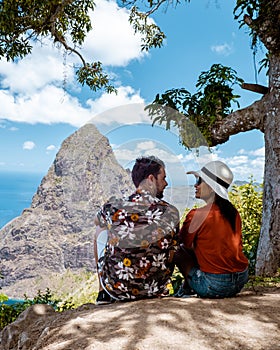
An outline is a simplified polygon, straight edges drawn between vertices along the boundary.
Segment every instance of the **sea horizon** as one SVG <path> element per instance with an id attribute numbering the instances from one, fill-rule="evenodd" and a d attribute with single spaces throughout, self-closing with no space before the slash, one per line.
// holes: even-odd
<path id="1" fill-rule="evenodd" d="M 42 173 L 34 172 L 12 171 L 1 171 L 0 174 L 0 230 L 7 224 L 15 218 L 21 215 L 23 210 L 31 206 L 32 199 L 38 188 L 44 175 Z"/>
<path id="2" fill-rule="evenodd" d="M 30 207 L 33 198 L 45 174 L 34 172 L 12 171 L 0 171 L 0 230 L 11 221 L 22 214 L 23 210 Z M 183 185 L 178 184 L 177 186 L 167 187 L 164 193 L 164 199 L 178 208 L 181 216 L 186 208 L 191 208 L 195 202 L 193 186 Z"/>
<path id="3" fill-rule="evenodd" d="M 17 303 L 21 303 L 24 302 L 24 299 L 20 299 L 10 298 L 6 301 L 0 302 L 0 306 L 1 304 L 10 305 L 8 306 L 13 305 Z"/>

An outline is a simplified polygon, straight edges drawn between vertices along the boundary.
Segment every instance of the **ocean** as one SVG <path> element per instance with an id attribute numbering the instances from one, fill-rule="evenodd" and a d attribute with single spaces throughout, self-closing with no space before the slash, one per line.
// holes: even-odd
<path id="1" fill-rule="evenodd" d="M 17 303 L 21 303 L 25 300 L 21 299 L 10 299 L 4 302 L 0 302 L 0 306 L 2 304 L 8 305 L 12 305 Z"/>
<path id="2" fill-rule="evenodd" d="M 21 215 L 22 211 L 26 208 L 30 207 L 33 195 L 36 193 L 37 189 L 40 184 L 44 174 L 35 173 L 5 172 L 0 172 L 0 229 L 14 218 Z M 179 186 L 172 188 L 169 187 L 165 189 L 165 195 L 164 199 L 176 206 L 178 208 L 181 216 L 186 208 L 191 208 L 195 203 L 193 186 Z"/>
<path id="3" fill-rule="evenodd" d="M 32 200 L 32 198 L 41 182 L 44 175 L 36 173 L 8 172 L 0 172 L 0 229 L 6 224 L 16 217 L 21 215 L 23 209 L 30 207 Z"/>

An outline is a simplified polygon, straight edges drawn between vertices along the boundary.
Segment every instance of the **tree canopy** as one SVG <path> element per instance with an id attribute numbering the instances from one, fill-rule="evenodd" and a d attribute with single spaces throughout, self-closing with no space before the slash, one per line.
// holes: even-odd
<path id="1" fill-rule="evenodd" d="M 107 92 L 114 92 L 115 88 L 108 74 L 104 71 L 102 62 L 98 61 L 90 62 L 86 62 L 79 48 L 83 43 L 87 34 L 92 28 L 92 24 L 90 18 L 90 12 L 94 11 L 95 5 L 92 0 L 0 0 L 0 59 L 5 58 L 9 60 L 21 59 L 31 53 L 35 42 L 43 40 L 45 38 L 51 38 L 54 44 L 64 48 L 68 52 L 76 54 L 79 57 L 81 64 L 76 71 L 78 83 L 85 84 L 94 91 L 103 89 Z M 134 30 L 142 34 L 142 50 L 148 50 L 153 47 L 161 47 L 165 36 L 158 26 L 149 20 L 149 15 L 157 9 L 161 4 L 161 2 L 153 4 L 149 3 L 149 12 L 141 12 L 132 2 L 123 0 L 123 6 L 130 7 L 130 15 L 129 20 Z"/>
<path id="2" fill-rule="evenodd" d="M 222 66 L 221 64 L 213 64 L 209 71 L 202 72 L 199 77 L 196 86 L 197 92 L 192 94 L 184 88 L 175 88 L 168 90 L 162 94 L 157 94 L 153 104 L 148 106 L 149 113 L 153 119 L 153 124 L 157 123 L 166 125 L 166 129 L 170 129 L 172 125 L 179 129 L 180 140 L 183 145 L 188 148 L 197 148 L 203 144 L 210 147 L 215 145 L 215 141 L 211 138 L 211 130 L 216 121 L 220 121 L 225 118 L 232 112 L 232 103 L 236 103 L 239 108 L 238 95 L 233 94 L 233 86 L 237 84 L 241 85 L 244 81 L 236 76 L 236 71 L 229 67 Z M 197 133 L 196 129 L 192 127 L 192 123 L 199 129 L 203 137 L 197 137 Z M 171 113 L 172 110 L 178 111 L 180 113 Z M 170 107 L 162 110 L 161 106 Z"/>

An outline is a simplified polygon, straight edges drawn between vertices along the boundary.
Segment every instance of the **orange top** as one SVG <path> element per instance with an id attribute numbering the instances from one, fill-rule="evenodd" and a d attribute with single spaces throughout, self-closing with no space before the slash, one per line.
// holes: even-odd
<path id="1" fill-rule="evenodd" d="M 191 210 L 187 215 L 179 234 L 182 242 L 186 248 L 193 248 L 195 252 L 201 271 L 205 272 L 218 274 L 238 272 L 244 271 L 248 266 L 248 261 L 242 250 L 241 218 L 238 212 L 236 219 L 236 226 L 235 233 L 232 229 L 229 222 L 222 216 L 218 207 L 215 203 L 200 208 Z"/>

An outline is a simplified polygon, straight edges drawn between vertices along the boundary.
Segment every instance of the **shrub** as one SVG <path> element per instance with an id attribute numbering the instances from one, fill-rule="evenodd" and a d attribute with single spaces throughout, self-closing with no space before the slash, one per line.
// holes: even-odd
<path id="1" fill-rule="evenodd" d="M 47 304 L 52 306 L 56 312 L 61 312 L 65 310 L 77 308 L 81 305 L 88 303 L 94 303 L 98 294 L 98 285 L 97 274 L 86 271 L 77 273 L 67 270 L 63 275 L 59 274 L 55 274 L 49 277 L 49 285 L 52 287 L 46 289 L 45 293 L 43 293 L 39 290 L 34 298 L 28 298 L 25 294 L 23 301 L 11 305 L 1 304 L 4 301 L 8 301 L 8 297 L 5 295 L 0 293 L 0 330 L 10 323 L 16 320 L 20 313 L 30 306 L 36 304 Z"/>
<path id="2" fill-rule="evenodd" d="M 36 304 L 46 304 L 50 305 L 57 311 L 61 311 L 73 308 L 73 306 L 70 302 L 61 303 L 61 301 L 54 298 L 50 290 L 47 288 L 45 293 L 43 293 L 39 290 L 36 296 L 32 299 L 28 299 L 26 295 L 24 301 L 15 303 L 10 305 L 0 304 L 0 330 L 4 328 L 7 325 L 11 323 L 16 320 L 20 313 L 21 313 L 30 306 Z M 5 302 L 6 300 L 9 298 L 5 298 Z"/>
<path id="3" fill-rule="evenodd" d="M 235 206 L 239 212 L 242 220 L 243 250 L 249 261 L 249 274 L 254 276 L 255 272 L 256 257 L 258 245 L 261 226 L 262 216 L 262 205 L 263 189 L 263 185 L 254 183 L 252 176 L 249 182 L 250 183 L 239 186 L 233 186 L 232 190 L 230 193 L 230 200 Z"/>

